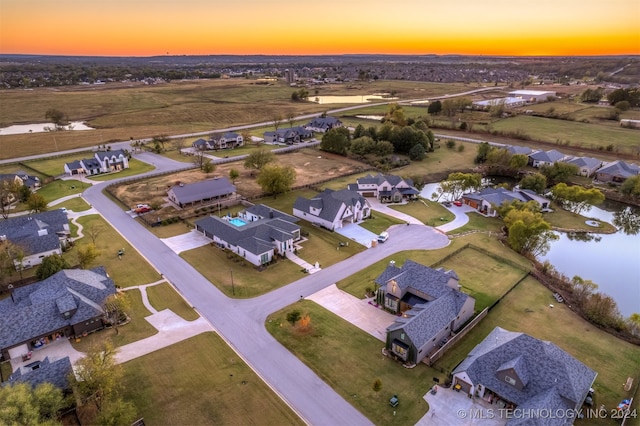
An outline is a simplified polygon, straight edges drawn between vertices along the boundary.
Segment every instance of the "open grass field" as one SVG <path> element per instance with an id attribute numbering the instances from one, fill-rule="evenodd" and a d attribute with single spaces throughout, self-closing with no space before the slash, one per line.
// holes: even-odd
<path id="1" fill-rule="evenodd" d="M 390 205 L 389 207 L 400 212 L 407 214 L 419 220 L 423 223 L 430 226 L 437 226 L 442 225 L 451 221 L 455 218 L 455 215 L 445 208 L 439 203 L 421 198 L 416 201 L 401 205 Z"/>
<path id="2" fill-rule="evenodd" d="M 243 167 L 243 160 L 219 165 L 214 172 L 208 175 L 198 169 L 190 170 L 172 174 L 155 177 L 131 183 L 119 185 L 115 190 L 115 195 L 129 207 L 139 203 L 154 203 L 163 204 L 168 189 L 179 182 L 187 184 L 207 179 L 212 179 L 217 176 L 228 176 L 231 169 L 237 169 L 241 175 L 235 182 L 238 194 L 247 197 L 252 197 L 260 195 L 262 191 L 251 172 Z M 297 176 L 294 186 L 308 185 L 323 180 L 362 170 L 369 167 L 361 163 L 344 157 L 318 151 L 314 149 L 302 149 L 302 150 L 284 155 L 275 156 L 277 163 L 283 166 L 290 166 L 294 168 Z M 175 208 L 167 207 L 159 214 L 161 218 L 177 214 Z M 283 211 L 291 214 L 292 201 Z M 280 200 L 288 194 L 279 194 L 275 200 Z"/>
<path id="3" fill-rule="evenodd" d="M 377 211 L 372 212 L 372 216 L 359 224 L 361 227 L 379 235 L 381 232 L 386 231 L 389 227 L 393 225 L 404 224 L 405 222 L 398 219 L 394 217 L 386 215 Z"/>
<path id="4" fill-rule="evenodd" d="M 90 158 L 94 156 L 94 152 L 91 151 L 79 152 L 72 155 L 49 158 L 30 161 L 23 163 L 32 169 L 46 176 L 58 176 L 64 174 L 64 165 L 67 163 L 85 158 Z"/>
<path id="5" fill-rule="evenodd" d="M 472 248 L 467 248 L 452 257 L 448 258 L 437 266 L 454 270 L 459 277 L 464 292 L 470 295 L 476 299 L 475 310 L 478 312 L 489 306 L 516 284 L 527 272 L 513 266 L 501 260 L 490 256 Z"/>
<path id="6" fill-rule="evenodd" d="M 448 255 L 461 248 L 468 243 L 482 247 L 499 257 L 515 262 L 525 268 L 529 267 L 529 262 L 506 247 L 494 238 L 484 234 L 476 233 L 453 239 L 448 246 L 437 250 L 413 250 L 398 252 L 354 275 L 337 282 L 337 286 L 342 290 L 361 299 L 367 288 L 375 288 L 374 281 L 384 270 L 392 259 L 397 265 L 401 265 L 408 259 L 428 266 L 436 264 Z M 469 283 L 482 281 L 477 275 L 471 274 L 464 281 Z M 487 275 L 483 278 L 493 282 L 495 278 Z M 497 262 L 492 258 L 488 258 L 488 262 L 493 263 Z M 480 287 L 473 285 L 469 286 L 473 290 Z M 462 251 L 465 253 L 471 249 Z M 511 286 L 516 282 L 512 281 Z M 489 264 L 487 268 L 492 268 Z"/>
<path id="7" fill-rule="evenodd" d="M 434 369 L 421 364 L 412 369 L 406 369 L 399 363 L 392 361 L 381 354 L 384 343 L 311 301 L 304 300 L 279 311 L 269 316 L 266 323 L 267 330 L 282 344 L 299 358 L 346 400 L 365 415 L 372 423 L 380 425 L 413 425 L 428 411 L 428 406 L 423 397 L 428 391 L 433 383 L 433 377 L 438 377 L 444 382 L 445 376 Z M 302 332 L 290 325 L 286 320 L 286 314 L 294 309 L 310 316 L 311 332 Z M 394 409 L 388 405 L 389 398 L 395 394 L 401 402 L 394 417 Z M 378 392 L 373 392 L 372 385 L 377 378 L 382 381 L 382 389 Z"/>
<path id="8" fill-rule="evenodd" d="M 89 210 L 90 208 L 89 204 L 86 203 L 82 198 L 78 197 L 73 198 L 56 205 L 52 208 L 59 208 L 63 207 L 75 212 L 79 212 Z M 72 224 L 70 222 L 70 227 Z"/>
<path id="9" fill-rule="evenodd" d="M 76 221 L 83 226 L 85 236 L 76 242 L 75 247 L 63 254 L 71 266 L 77 264 L 77 249 L 86 245 L 91 244 L 91 240 L 87 234 L 87 230 L 93 227 L 101 230 L 96 240 L 95 244 L 100 253 L 91 266 L 101 265 L 105 267 L 115 284 L 123 288 L 158 281 L 159 275 L 134 248 L 99 215 L 89 215 L 81 217 Z M 119 260 L 117 253 L 120 248 L 125 248 L 125 255 Z"/>
<path id="10" fill-rule="evenodd" d="M 147 321 L 143 319 L 151 314 L 143 304 L 141 294 L 139 289 L 130 289 L 126 293 L 131 306 L 127 313 L 131 320 L 128 324 L 118 327 L 118 334 L 114 328 L 104 329 L 81 338 L 79 342 L 71 340 L 73 346 L 77 351 L 85 352 L 92 346 L 101 341 L 109 339 L 118 347 L 155 335 L 158 331 Z"/>
<path id="11" fill-rule="evenodd" d="M 451 371 L 468 353 L 477 344 L 495 327 L 499 326 L 508 330 L 524 332 L 536 338 L 551 341 L 599 373 L 595 383 L 595 406 L 604 405 L 609 413 L 620 401 L 631 396 L 629 392 L 625 392 L 622 387 L 628 377 L 633 377 L 635 384 L 640 378 L 640 349 L 596 328 L 576 315 L 566 305 L 556 303 L 550 291 L 532 278 L 527 278 L 509 294 L 463 339 L 435 364 L 436 368 Z M 576 424 L 617 424 L 614 420 L 610 419 L 590 419 L 586 422 L 576 422 Z M 550 308 L 548 304 L 554 304 L 554 308 Z"/>
<path id="12" fill-rule="evenodd" d="M 69 180 L 56 180 L 43 186 L 38 190 L 38 194 L 42 195 L 48 202 L 50 202 L 66 196 L 83 193 L 82 192 L 91 186 L 89 184 L 73 179 Z"/>
<path id="13" fill-rule="evenodd" d="M 205 333 L 123 364 L 124 371 L 123 396 L 126 401 L 131 401 L 137 408 L 139 417 L 144 417 L 145 425 L 204 425 L 208 424 L 235 425 L 303 425 L 302 421 L 215 333 Z"/>
<path id="14" fill-rule="evenodd" d="M 156 85 L 110 85 L 86 87 L 79 86 L 26 90 L 8 90 L 3 92 L 3 101 L 13 106 L 0 111 L 0 126 L 44 122 L 45 112 L 52 107 L 66 113 L 70 121 L 84 121 L 96 130 L 88 131 L 67 131 L 0 136 L 0 159 L 11 158 L 75 148 L 96 146 L 115 141 L 137 140 L 163 134 L 172 135 L 208 131 L 239 125 L 272 121 L 275 116 L 285 117 L 290 113 L 297 115 L 322 112 L 344 104 L 322 105 L 312 102 L 291 102 L 291 94 L 294 90 L 285 83 L 262 84 L 247 79 L 177 81 Z M 377 81 L 322 86 L 318 90 L 318 95 L 367 94 L 377 92 L 392 92 L 401 99 L 425 98 L 470 88 L 464 85 L 394 81 Z"/>
<path id="15" fill-rule="evenodd" d="M 181 297 L 169 283 L 165 282 L 164 283 L 148 287 L 146 290 L 150 303 L 156 310 L 160 311 L 165 309 L 169 309 L 189 322 L 195 320 L 200 317 L 195 310 Z"/>
<path id="16" fill-rule="evenodd" d="M 285 258 L 271 265 L 261 272 L 257 272 L 254 265 L 246 261 L 237 263 L 228 258 L 224 251 L 214 246 L 209 245 L 181 253 L 180 256 L 188 262 L 214 285 L 229 297 L 244 298 L 251 298 L 268 292 L 297 280 L 305 275 L 299 266 Z"/>

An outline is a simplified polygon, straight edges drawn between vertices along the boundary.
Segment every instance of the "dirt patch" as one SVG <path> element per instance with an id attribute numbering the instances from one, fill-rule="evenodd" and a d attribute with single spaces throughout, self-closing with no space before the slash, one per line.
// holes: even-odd
<path id="1" fill-rule="evenodd" d="M 132 207 L 141 203 L 162 205 L 167 203 L 167 191 L 174 185 L 181 183 L 187 184 L 217 177 L 228 177 L 230 169 L 235 169 L 240 173 L 240 177 L 234 181 L 239 195 L 249 198 L 260 196 L 262 191 L 256 180 L 257 172 L 245 169 L 241 160 L 216 166 L 215 172 L 206 174 L 197 169 L 147 179 L 110 188 L 110 192 L 126 205 Z M 279 165 L 293 167 L 296 172 L 296 178 L 295 187 L 310 185 L 349 174 L 367 170 L 368 166 L 360 162 L 340 156 L 311 149 L 305 149 L 297 152 L 277 156 L 276 160 Z M 162 219 L 180 214 L 174 207 L 168 206 L 153 214 Z"/>

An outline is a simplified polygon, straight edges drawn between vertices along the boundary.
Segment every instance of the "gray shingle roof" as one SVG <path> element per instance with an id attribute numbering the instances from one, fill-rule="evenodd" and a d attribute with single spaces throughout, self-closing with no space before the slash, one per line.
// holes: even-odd
<path id="1" fill-rule="evenodd" d="M 343 205 L 354 207 L 358 202 L 363 206 L 367 204 L 366 199 L 356 192 L 346 189 L 335 191 L 330 189 L 326 189 L 311 199 L 307 199 L 299 196 L 294 203 L 294 209 L 309 213 L 311 207 L 321 209 L 317 217 L 330 222 L 334 222 Z"/>
<path id="2" fill-rule="evenodd" d="M 396 321 L 387 328 L 387 332 L 399 329 L 403 329 L 415 347 L 419 348 L 431 340 L 449 324 L 456 319 L 465 302 L 470 296 L 464 293 L 445 287 L 442 295 L 433 301 L 415 306 L 410 310 L 404 313 L 409 318 L 401 318 Z"/>
<path id="3" fill-rule="evenodd" d="M 212 179 L 194 183 L 181 185 L 175 185 L 170 189 L 175 195 L 180 203 L 188 203 L 235 193 L 237 188 L 225 177 L 221 177 L 216 179 Z"/>
<path id="4" fill-rule="evenodd" d="M 35 214 L 18 216 L 9 218 L 0 222 L 0 235 L 4 235 L 9 241 L 22 247 L 27 255 L 41 253 L 60 248 L 60 235 L 68 233 L 68 219 L 66 214 L 62 209 L 58 209 Z"/>
<path id="5" fill-rule="evenodd" d="M 513 155 L 520 154 L 528 155 L 533 151 L 528 147 L 518 146 L 508 145 L 504 147 L 507 151 Z"/>
<path id="6" fill-rule="evenodd" d="M 528 155 L 533 160 L 542 161 L 552 163 L 559 161 L 564 158 L 564 154 L 556 150 L 551 150 L 547 151 L 537 151 Z"/>
<path id="7" fill-rule="evenodd" d="M 260 255 L 274 249 L 273 240 L 284 241 L 295 238 L 291 233 L 301 228 L 299 226 L 280 218 L 258 220 L 239 227 L 232 224 L 227 221 L 215 216 L 210 216 L 196 221 L 194 225 L 210 234 L 215 236 L 228 243 L 239 247 L 255 255 Z"/>
<path id="8" fill-rule="evenodd" d="M 40 363 L 38 368 L 34 370 L 27 370 L 24 367 L 15 371 L 3 385 L 12 385 L 16 383 L 27 383 L 34 388 L 43 383 L 50 383 L 60 389 L 65 390 L 69 388 L 68 378 L 72 370 L 72 365 L 69 357 L 65 357 L 51 362 L 47 356 Z"/>
<path id="9" fill-rule="evenodd" d="M 101 306 L 106 298 L 115 293 L 115 285 L 102 266 L 88 270 L 63 270 L 46 279 L 30 285 L 14 289 L 11 297 L 0 300 L 0 349 L 9 348 L 32 339 L 66 327 L 74 325 L 99 316 L 103 313 Z M 68 319 L 61 314 L 61 309 L 66 309 L 72 307 L 70 296 L 78 309 Z"/>
<path id="10" fill-rule="evenodd" d="M 575 165 L 579 167 L 586 167 L 590 169 L 599 167 L 602 163 L 602 161 L 595 158 L 589 157 L 575 157 L 567 161 L 567 163 Z"/>
<path id="11" fill-rule="evenodd" d="M 640 174 L 640 167 L 634 164 L 627 163 L 621 160 L 617 160 L 607 164 L 596 172 L 599 174 L 605 174 L 613 176 L 622 177 L 626 178 Z"/>
<path id="12" fill-rule="evenodd" d="M 597 373 L 551 342 L 539 340 L 523 333 L 508 331 L 497 326 L 483 341 L 478 344 L 458 366 L 453 373 L 465 372 L 474 384 L 480 384 L 519 406 L 534 403 L 541 393 L 547 392 L 551 388 L 555 388 L 561 397 L 571 403 L 566 408 L 575 408 L 581 405 L 596 377 Z M 499 379 L 495 373 L 510 362 L 516 364 L 521 363 L 519 367 L 521 371 L 527 370 L 528 384 L 521 390 Z"/>
<path id="13" fill-rule="evenodd" d="M 447 293 L 450 288 L 447 285 L 449 279 L 454 278 L 458 281 L 458 276 L 452 271 L 445 271 L 442 269 L 434 269 L 407 259 L 400 269 L 394 265 L 389 265 L 382 274 L 377 277 L 374 282 L 379 285 L 385 285 L 389 280 L 394 279 L 399 287 L 403 292 L 410 288 L 417 290 L 430 296 L 436 299 Z"/>
<path id="14" fill-rule="evenodd" d="M 99 151 L 95 153 L 95 156 L 99 159 L 103 161 L 107 158 L 109 158 L 109 159 L 114 156 L 117 157 L 121 156 L 121 155 L 126 157 L 126 155 L 123 150 L 115 150 L 111 151 Z"/>
<path id="15" fill-rule="evenodd" d="M 300 219 L 294 216 L 290 215 L 268 206 L 263 204 L 259 204 L 248 207 L 244 210 L 247 212 L 259 216 L 265 219 L 275 218 L 279 218 L 292 223 L 297 223 Z"/>

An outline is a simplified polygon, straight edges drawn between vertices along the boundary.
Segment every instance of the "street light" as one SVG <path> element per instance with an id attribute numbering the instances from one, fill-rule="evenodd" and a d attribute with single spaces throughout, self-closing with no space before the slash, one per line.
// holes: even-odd
<path id="1" fill-rule="evenodd" d="M 235 295 L 235 291 L 233 277 L 233 272 L 230 268 L 231 282 L 232 290 L 232 294 Z"/>

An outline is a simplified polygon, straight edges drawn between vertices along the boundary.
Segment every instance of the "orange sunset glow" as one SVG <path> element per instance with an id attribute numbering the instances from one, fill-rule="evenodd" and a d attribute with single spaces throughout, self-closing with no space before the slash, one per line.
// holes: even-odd
<path id="1" fill-rule="evenodd" d="M 607 55 L 640 53 L 640 0 L 526 0 L 459 0 L 436 2 L 425 0 L 398 0 L 394 2 L 378 0 L 333 0 L 321 1 L 299 0 L 126 0 L 85 1 L 68 0 L 0 0 L 0 54 L 35 54 L 123 56 L 238 54 L 281 54 L 286 55 L 363 53 L 417 54 L 548 55 Z"/>

